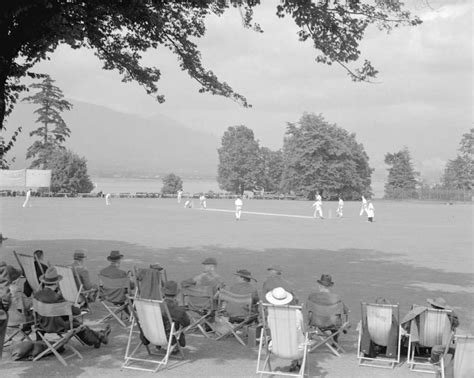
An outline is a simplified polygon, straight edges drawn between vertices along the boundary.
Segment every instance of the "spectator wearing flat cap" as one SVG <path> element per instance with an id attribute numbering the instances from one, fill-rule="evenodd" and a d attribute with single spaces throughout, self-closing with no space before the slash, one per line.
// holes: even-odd
<path id="1" fill-rule="evenodd" d="M 92 283 L 88 269 L 85 265 L 86 251 L 82 249 L 75 251 L 73 255 L 73 261 L 72 265 L 71 265 L 76 272 L 78 278 L 80 282 L 75 282 L 79 285 L 82 284 L 85 291 L 90 291 L 87 296 L 87 302 L 94 302 L 96 298 L 98 287 L 97 285 Z"/>
<path id="2" fill-rule="evenodd" d="M 292 294 L 293 299 L 291 304 L 297 304 L 298 302 L 291 284 L 283 277 L 283 271 L 280 265 L 272 264 L 267 268 L 268 274 L 267 278 L 263 284 L 263 294 L 265 295 L 269 292 L 278 287 L 284 288 L 288 292 Z"/>
<path id="3" fill-rule="evenodd" d="M 120 269 L 121 261 L 123 256 L 118 250 L 112 250 L 107 258 L 110 263 L 110 265 L 100 271 L 99 275 L 113 279 L 116 278 L 123 278 L 128 277 L 128 273 L 125 271 Z M 120 288 L 118 289 L 113 289 L 101 287 L 101 296 L 110 302 L 114 304 L 119 305 L 123 304 L 127 299 L 127 289 Z M 133 282 L 130 282 L 130 289 L 134 288 Z"/>
<path id="4" fill-rule="evenodd" d="M 178 305 L 176 298 L 179 292 L 178 285 L 175 281 L 167 281 L 164 285 L 163 290 L 164 300 L 168 309 L 172 320 L 175 324 L 175 329 L 179 330 L 182 328 L 187 327 L 190 323 L 190 319 L 184 307 Z M 171 326 L 167 317 L 163 316 L 165 330 L 168 336 L 171 329 Z M 180 346 L 184 347 L 186 345 L 184 332 L 182 332 L 179 337 L 179 342 Z M 175 344 L 177 340 L 172 340 L 172 343 Z"/>
<path id="5" fill-rule="evenodd" d="M 217 262 L 216 258 L 206 258 L 202 263 L 204 270 L 203 272 L 193 278 L 182 281 L 182 287 L 199 286 L 211 286 L 215 294 L 220 288 L 225 286 L 223 278 L 216 272 Z"/>

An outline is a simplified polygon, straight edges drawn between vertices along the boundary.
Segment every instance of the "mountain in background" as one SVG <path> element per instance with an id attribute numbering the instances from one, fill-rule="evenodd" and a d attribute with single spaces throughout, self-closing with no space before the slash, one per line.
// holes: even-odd
<path id="1" fill-rule="evenodd" d="M 196 178 L 215 178 L 217 173 L 218 156 L 217 151 L 220 141 L 216 136 L 200 131 L 190 129 L 170 118 L 156 114 L 151 120 L 136 115 L 121 113 L 104 107 L 83 102 L 71 101 L 75 107 L 62 115 L 72 132 L 65 145 L 79 155 L 87 158 L 89 174 L 103 176 L 154 176 L 173 172 L 179 175 Z M 30 163 L 25 161 L 26 150 L 34 141 L 28 134 L 38 126 L 35 122 L 34 105 L 18 103 L 8 121 L 7 127 L 9 132 L 22 125 L 23 130 L 14 147 L 8 155 L 9 159 L 16 157 L 11 169 L 25 168 Z"/>

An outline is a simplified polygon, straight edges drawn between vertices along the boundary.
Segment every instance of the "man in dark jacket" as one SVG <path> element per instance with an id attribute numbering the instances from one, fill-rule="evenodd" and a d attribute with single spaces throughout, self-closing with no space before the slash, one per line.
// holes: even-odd
<path id="1" fill-rule="evenodd" d="M 62 279 L 62 275 L 58 275 L 56 268 L 50 267 L 40 279 L 44 286 L 44 288 L 35 293 L 34 298 L 43 303 L 57 303 L 66 302 L 60 292 L 58 283 Z M 101 344 L 108 344 L 108 336 L 110 333 L 110 325 L 107 325 L 107 327 L 100 331 L 95 331 L 86 326 L 82 326 L 82 328 L 77 334 L 79 337 L 85 344 L 99 348 Z M 62 316 L 44 317 L 37 315 L 39 326 L 45 333 L 54 333 L 66 331 L 70 329 L 70 323 L 68 318 Z M 80 315 L 80 310 L 78 307 L 72 306 L 72 315 Z M 81 325 L 80 321 L 76 318 L 73 319 L 73 327 L 75 328 Z"/>
<path id="2" fill-rule="evenodd" d="M 44 257 L 44 252 L 41 250 L 35 250 L 33 254 L 34 259 L 34 263 L 36 274 L 38 278 L 38 279 L 45 273 L 48 268 L 48 264 L 47 266 L 43 261 Z M 33 290 L 29 284 L 28 285 L 28 281 L 25 281 L 24 288 L 24 293 L 26 297 L 30 297 L 33 292 Z"/>
<path id="3" fill-rule="evenodd" d="M 115 251 L 111 251 L 107 259 L 110 263 L 110 265 L 100 271 L 99 275 L 102 276 L 113 279 L 116 278 L 125 278 L 129 276 L 125 271 L 120 269 L 121 259 L 122 261 L 123 255 L 119 251 L 113 250 Z M 101 287 L 101 297 L 112 303 L 116 305 L 120 305 L 124 304 L 127 300 L 128 289 L 122 288 L 114 289 L 103 287 Z M 130 289 L 133 289 L 134 284 L 130 281 Z"/>
<path id="4" fill-rule="evenodd" d="M 163 290 L 164 300 L 168 309 L 172 320 L 175 324 L 175 329 L 178 330 L 188 326 L 190 323 L 190 319 L 183 306 L 179 306 L 177 302 L 176 297 L 178 293 L 178 284 L 174 281 L 169 281 L 165 283 Z M 163 313 L 163 320 L 166 332 L 168 336 L 171 329 L 171 325 L 167 316 Z M 179 338 L 179 343 L 183 348 L 186 344 L 185 340 L 185 336 L 183 332 L 181 332 Z M 173 340 L 172 343 L 175 344 L 177 340 Z"/>

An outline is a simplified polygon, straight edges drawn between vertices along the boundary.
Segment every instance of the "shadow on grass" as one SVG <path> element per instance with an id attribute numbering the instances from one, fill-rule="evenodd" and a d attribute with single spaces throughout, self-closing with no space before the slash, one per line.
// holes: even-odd
<path id="1" fill-rule="evenodd" d="M 259 290 L 267 273 L 267 266 L 277 263 L 283 267 L 285 277 L 292 284 L 299 299 L 303 303 L 316 284 L 316 280 L 324 273 L 331 274 L 335 283 L 333 291 L 338 293 L 351 310 L 350 319 L 353 326 L 349 333 L 341 338 L 342 345 L 355 360 L 357 338 L 356 325 L 360 318 L 360 301 L 373 301 L 376 297 L 383 296 L 393 303 L 399 303 L 402 317 L 414 303 L 425 304 L 427 299 L 442 296 L 453 306 L 460 319 L 460 330 L 467 330 L 474 319 L 473 283 L 472 274 L 452 273 L 409 265 L 400 261 L 397 255 L 371 250 L 349 249 L 334 251 L 316 249 L 312 250 L 287 248 L 258 250 L 260 251 L 211 245 L 197 248 L 192 247 L 163 249 L 146 247 L 136 244 L 104 240 L 36 240 L 29 241 L 7 240 L 0 249 L 1 258 L 15 265 L 12 250 L 31 253 L 35 249 L 44 249 L 46 261 L 59 264 L 70 263 L 74 249 L 83 248 L 88 250 L 87 264 L 93 277 L 108 264 L 106 257 L 112 249 L 119 249 L 125 256 L 122 269 L 131 269 L 134 265 L 143 266 L 158 262 L 166 267 L 168 278 L 178 281 L 194 276 L 202 270 L 201 262 L 207 257 L 212 256 L 218 259 L 218 271 L 229 285 L 233 282 L 235 270 L 243 268 L 249 269 L 258 280 Z M 236 375 L 254 375 L 258 351 L 242 346 L 232 339 L 219 342 L 191 336 L 188 340 L 185 363 L 168 371 L 167 375 L 192 375 L 198 370 L 207 375 L 220 374 L 224 368 L 229 375 L 235 375 L 226 369 L 236 363 Z M 88 368 L 107 369 L 112 373 L 120 368 L 125 350 L 127 334 L 118 324 L 114 324 L 110 345 L 98 350 L 82 348 L 84 361 L 72 360 L 70 367 L 64 368 L 51 358 L 26 366 L 21 372 L 21 376 L 33 376 L 42 371 L 50 376 L 76 376 L 82 373 L 90 375 Z M 310 375 L 326 376 L 328 372 L 322 367 L 327 359 L 335 358 L 324 347 L 309 356 Z M 8 361 L 8 356 L 0 369 L 17 368 L 18 363 Z M 104 313 L 97 303 L 91 316 L 97 319 Z M 134 373 L 121 373 L 126 376 Z"/>

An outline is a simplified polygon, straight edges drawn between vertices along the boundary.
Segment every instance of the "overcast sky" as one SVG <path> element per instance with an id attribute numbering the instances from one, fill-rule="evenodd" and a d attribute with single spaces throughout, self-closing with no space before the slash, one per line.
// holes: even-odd
<path id="1" fill-rule="evenodd" d="M 428 0 L 408 0 L 411 9 L 425 21 L 420 27 L 397 29 L 388 35 L 372 28 L 361 45 L 362 57 L 370 59 L 380 72 L 376 84 L 353 83 L 341 67 L 317 64 L 314 60 L 317 54 L 310 44 L 297 41 L 296 28 L 290 19 L 278 19 L 275 15 L 275 2 L 265 0 L 265 5 L 256 9 L 255 20 L 265 29 L 262 35 L 242 28 L 239 12 L 232 10 L 220 18 L 209 18 L 206 38 L 198 41 L 204 64 L 240 93 L 247 97 L 253 108 L 245 109 L 228 99 L 197 93 L 198 85 L 178 68 L 175 57 L 167 50 L 161 49 L 146 55 L 146 63 L 158 66 L 162 71 L 162 79 L 159 83 L 160 92 L 166 96 L 166 103 L 161 105 L 145 94 L 142 88 L 132 83 L 121 83 L 118 73 L 101 70 L 101 64 L 89 50 L 74 51 L 66 47 L 59 47 L 49 60 L 37 66 L 36 71 L 49 73 L 68 98 L 83 101 L 149 117 L 159 113 L 179 121 L 191 128 L 208 131 L 220 137 L 228 126 L 243 124 L 253 129 L 261 144 L 271 148 L 281 148 L 286 122 L 296 122 L 304 112 L 322 113 L 327 120 L 348 130 L 357 132 L 358 140 L 363 143 L 373 163 L 383 162 L 384 152 L 396 152 L 405 145 L 409 147 L 418 167 L 424 170 L 439 169 L 447 159 L 454 157 L 462 134 L 472 127 L 472 0 Z"/>

